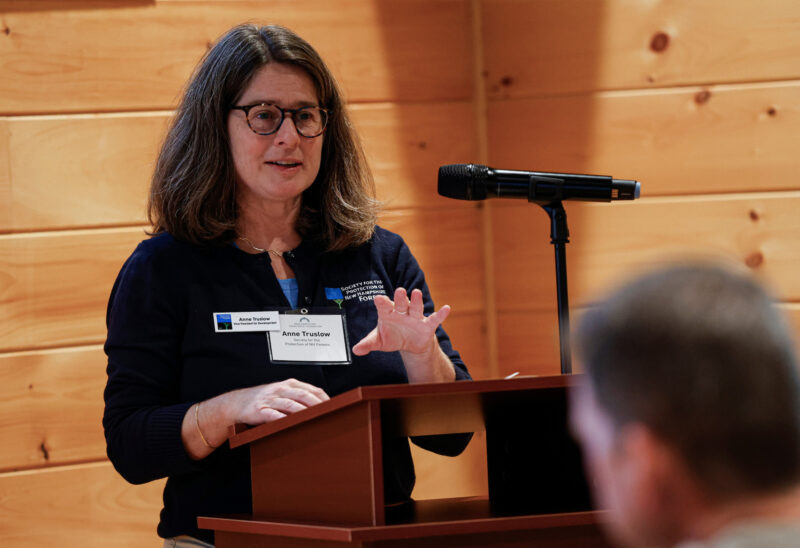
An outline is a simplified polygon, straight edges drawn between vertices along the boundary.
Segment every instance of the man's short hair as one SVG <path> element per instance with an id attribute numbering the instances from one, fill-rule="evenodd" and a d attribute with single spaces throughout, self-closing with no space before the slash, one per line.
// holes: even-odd
<path id="1" fill-rule="evenodd" d="M 800 383 L 792 336 L 769 295 L 750 278 L 719 267 L 707 265 L 683 265 L 648 274 L 618 291 L 606 302 L 586 313 L 578 335 L 579 350 L 598 405 L 608 414 L 617 429 L 631 423 L 644 424 L 682 456 L 690 473 L 709 495 L 721 499 L 784 490 L 800 480 Z"/>

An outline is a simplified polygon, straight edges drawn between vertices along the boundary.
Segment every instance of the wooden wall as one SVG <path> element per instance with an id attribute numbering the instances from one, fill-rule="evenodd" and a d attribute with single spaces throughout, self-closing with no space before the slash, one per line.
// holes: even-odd
<path id="1" fill-rule="evenodd" d="M 751 269 L 772 285 L 795 322 L 800 316 L 800 242 L 800 157 L 796 152 L 800 121 L 800 68 L 796 53 L 800 44 L 800 4 L 791 0 L 740 1 L 542 0 L 482 0 L 481 10 L 489 164 L 500 168 L 595 173 L 642 181 L 642 198 L 634 203 L 572 204 L 567 207 L 571 241 L 567 247 L 570 297 L 573 313 L 641 269 L 681 258 L 714 257 Z M 491 252 L 486 256 L 494 282 L 499 375 L 515 371 L 538 374 L 559 372 L 553 255 L 546 214 L 535 206 L 507 201 L 490 203 Z"/>
<path id="2" fill-rule="evenodd" d="M 414 0 L 401 2 L 361 0 L 245 1 L 122 0 L 0 1 L 0 300 L 4 317 L 0 349 L 0 546 L 155 546 L 162 482 L 136 487 L 125 484 L 106 460 L 101 424 L 105 361 L 103 351 L 105 307 L 112 283 L 124 259 L 144 237 L 144 199 L 156 152 L 183 84 L 210 43 L 231 26 L 245 21 L 281 23 L 294 29 L 316 46 L 341 82 L 376 175 L 380 196 L 387 204 L 381 223 L 405 236 L 426 271 L 437 302 L 454 306 L 448 327 L 477 376 L 486 376 L 481 208 L 447 200 L 435 196 L 437 167 L 477 155 L 474 92 L 472 3 L 460 0 Z M 420 476 L 433 478 L 426 489 L 436 491 L 439 463 L 422 460 Z"/>
<path id="3" fill-rule="evenodd" d="M 144 234 L 144 198 L 156 151 L 183 84 L 207 46 L 232 25 L 245 21 L 277 22 L 295 29 L 317 47 L 342 83 L 387 208 L 380 223 L 405 236 L 425 270 L 437 303 L 454 306 L 446 326 L 476 377 L 558 372 L 552 253 L 545 213 L 525 203 L 452 201 L 435 196 L 437 166 L 474 161 L 504 168 L 593 172 L 642 180 L 644 197 L 637 203 L 568 207 L 572 242 L 568 245 L 571 298 L 576 309 L 589 304 L 608 286 L 639 268 L 687 254 L 724 257 L 754 269 L 776 287 L 787 311 L 800 321 L 798 218 L 800 161 L 792 143 L 800 124 L 800 70 L 794 60 L 800 38 L 800 6 L 789 0 L 746 1 L 500 0 L 226 0 L 0 0 L 0 301 L 4 315 L 0 339 L 0 541 L 1 545 L 155 546 L 161 483 L 129 487 L 107 463 L 101 427 L 106 300 L 118 268 Z M 419 456 L 420 497 L 470 493 L 485 487 L 478 442 L 460 465 Z M 466 468 L 473 472 L 466 482 L 452 479 Z"/>

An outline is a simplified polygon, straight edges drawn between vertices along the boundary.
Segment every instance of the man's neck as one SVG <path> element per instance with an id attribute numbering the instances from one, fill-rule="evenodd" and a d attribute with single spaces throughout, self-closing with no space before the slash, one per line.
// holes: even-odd
<path id="1" fill-rule="evenodd" d="M 790 490 L 776 494 L 746 497 L 733 501 L 706 505 L 701 511 L 694 513 L 693 517 L 686 525 L 684 538 L 688 540 L 708 540 L 718 535 L 730 527 L 738 524 L 762 522 L 774 523 L 785 522 L 800 523 L 800 486 Z"/>

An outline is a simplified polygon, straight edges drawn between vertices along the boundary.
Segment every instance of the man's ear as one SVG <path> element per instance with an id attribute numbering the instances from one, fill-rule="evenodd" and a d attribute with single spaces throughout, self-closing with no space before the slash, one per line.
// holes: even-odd
<path id="1" fill-rule="evenodd" d="M 641 514 L 640 518 L 650 525 L 654 538 L 670 538 L 677 533 L 676 527 L 681 521 L 680 515 L 690 510 L 694 501 L 691 495 L 695 490 L 688 476 L 682 459 L 674 450 L 649 428 L 642 424 L 632 424 L 624 427 L 617 438 L 619 457 L 626 459 L 625 464 L 627 486 L 633 502 Z"/>

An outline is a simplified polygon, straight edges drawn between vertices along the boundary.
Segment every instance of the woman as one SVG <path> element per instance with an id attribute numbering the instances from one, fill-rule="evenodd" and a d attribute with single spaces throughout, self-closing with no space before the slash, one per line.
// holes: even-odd
<path id="1" fill-rule="evenodd" d="M 400 237 L 375 226 L 376 210 L 370 175 L 332 75 L 312 47 L 286 28 L 245 26 L 233 28 L 208 52 L 191 81 L 163 145 L 152 181 L 149 214 L 155 236 L 141 243 L 124 265 L 111 293 L 107 318 L 108 379 L 104 423 L 109 459 L 127 480 L 137 484 L 168 476 L 158 532 L 172 547 L 180 537 L 213 543 L 213 534 L 197 529 L 196 516 L 251 512 L 248 450 L 232 450 L 224 444 L 229 424 L 258 424 L 282 418 L 360 385 L 469 379 L 464 364 L 439 325 L 450 312 L 446 305 L 436 313 L 420 268 Z M 386 502 L 408 500 L 414 481 L 407 439 L 402 439 L 386 451 Z M 299 319 L 316 321 L 330 352 L 295 350 L 304 343 L 299 331 L 284 327 Z M 439 442 L 439 452 L 458 453 L 464 446 L 464 440 Z M 350 351 L 348 341 L 359 341 Z"/>

